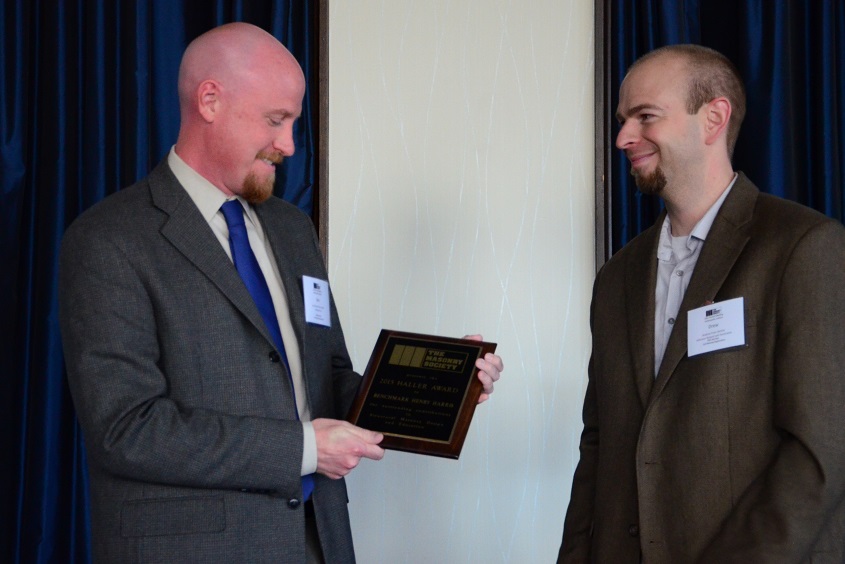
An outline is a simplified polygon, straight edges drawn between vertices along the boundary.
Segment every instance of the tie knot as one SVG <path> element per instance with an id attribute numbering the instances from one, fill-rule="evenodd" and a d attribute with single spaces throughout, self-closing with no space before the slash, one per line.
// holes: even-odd
<path id="1" fill-rule="evenodd" d="M 230 229 L 244 225 L 243 207 L 237 199 L 226 201 L 220 208 L 224 215 L 227 225 Z"/>

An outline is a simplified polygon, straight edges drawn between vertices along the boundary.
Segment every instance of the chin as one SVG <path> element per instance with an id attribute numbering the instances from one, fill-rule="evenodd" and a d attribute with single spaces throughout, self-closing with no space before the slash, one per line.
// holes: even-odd
<path id="1" fill-rule="evenodd" d="M 640 192 L 646 195 L 660 195 L 663 191 L 667 183 L 665 176 L 659 167 L 650 173 L 645 174 L 637 172 L 632 169 L 631 173 L 634 177 L 636 185 Z"/>
<path id="2" fill-rule="evenodd" d="M 272 197 L 275 180 L 275 173 L 261 181 L 255 173 L 250 173 L 244 181 L 241 196 L 251 204 L 258 204 L 263 202 Z"/>

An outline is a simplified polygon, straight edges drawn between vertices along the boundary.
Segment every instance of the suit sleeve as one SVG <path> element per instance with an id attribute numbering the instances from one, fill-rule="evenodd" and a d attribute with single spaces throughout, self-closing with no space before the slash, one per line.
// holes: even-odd
<path id="1" fill-rule="evenodd" d="M 153 306 L 152 276 L 141 276 L 138 259 L 119 236 L 93 226 L 93 220 L 72 225 L 64 239 L 60 259 L 59 310 L 69 383 L 91 463 L 111 474 L 135 481 L 178 486 L 263 491 L 289 497 L 299 496 L 303 438 L 302 424 L 294 419 L 259 416 L 255 413 L 231 414 L 218 410 L 188 405 L 172 400 L 175 389 L 198 374 L 165 374 L 162 369 L 174 351 L 187 356 L 193 353 L 190 338 L 163 349 L 162 343 L 173 341 L 156 321 L 161 312 Z M 206 393 L 239 393 L 235 390 L 210 390 Z M 237 364 L 227 364 L 219 369 L 237 370 Z M 209 328 L 197 327 L 197 339 Z M 266 348 L 261 348 L 261 358 L 267 359 Z"/>
<path id="2" fill-rule="evenodd" d="M 562 543 L 559 551 L 558 562 L 567 563 L 585 563 L 590 561 L 591 542 L 599 443 L 599 430 L 596 391 L 594 379 L 594 367 L 595 357 L 591 356 L 588 369 L 588 383 L 583 406 L 582 417 L 584 425 L 579 446 L 580 458 L 574 474 L 569 505 L 565 517 Z M 598 277 L 594 285 L 591 312 L 591 329 L 595 331 L 595 298 L 599 283 Z"/>
<path id="3" fill-rule="evenodd" d="M 700 559 L 704 562 L 798 562 L 806 559 L 832 515 L 839 510 L 845 496 L 845 442 L 841 438 L 845 423 L 845 322 L 845 230 L 836 222 L 826 221 L 809 230 L 793 248 L 777 292 L 777 332 L 773 380 L 775 403 L 773 424 L 781 436 L 781 443 L 767 468 L 745 491 Z"/>

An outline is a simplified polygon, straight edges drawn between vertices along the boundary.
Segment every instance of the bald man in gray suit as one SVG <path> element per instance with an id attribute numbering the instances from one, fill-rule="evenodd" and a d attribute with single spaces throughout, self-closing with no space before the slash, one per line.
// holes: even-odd
<path id="1" fill-rule="evenodd" d="M 60 319 L 71 392 L 86 439 L 91 485 L 95 560 L 106 562 L 349 562 L 354 560 L 344 478 L 363 458 L 382 459 L 381 435 L 343 422 L 361 378 L 352 369 L 333 299 L 329 295 L 327 320 L 307 323 L 308 295 L 315 281 L 328 289 L 328 278 L 309 217 L 272 195 L 275 165 L 294 152 L 292 126 L 300 114 L 305 84 L 299 64 L 275 38 L 255 26 L 239 23 L 219 27 L 194 40 L 184 54 L 179 77 L 181 124 L 179 138 L 167 158 L 144 180 L 113 195 L 83 214 L 65 234 L 60 263 Z M 272 299 L 273 322 L 268 322 L 234 264 L 233 229 L 220 207 L 233 202 L 243 216 L 245 232 Z M 477 362 L 486 400 L 502 367 L 499 356 L 489 355 Z"/>

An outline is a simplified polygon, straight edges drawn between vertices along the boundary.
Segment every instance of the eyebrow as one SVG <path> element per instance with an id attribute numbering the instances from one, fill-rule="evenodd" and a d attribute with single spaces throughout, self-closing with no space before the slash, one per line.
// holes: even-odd
<path id="1" fill-rule="evenodd" d="M 298 115 L 286 110 L 280 110 L 271 110 L 264 113 L 265 117 L 276 116 L 283 118 L 294 117 L 298 117 Z"/>
<path id="2" fill-rule="evenodd" d="M 660 107 L 653 104 L 641 104 L 628 109 L 627 114 L 623 114 L 617 110 L 615 116 L 618 121 L 622 122 L 624 117 L 634 115 L 644 110 L 661 110 Z"/>

